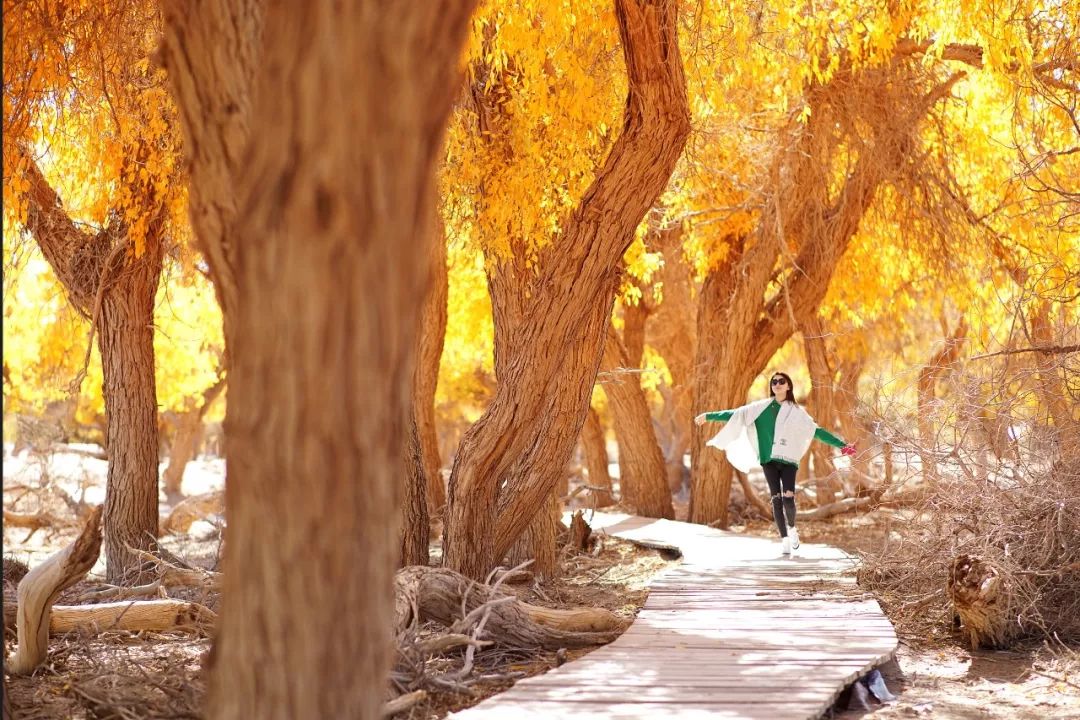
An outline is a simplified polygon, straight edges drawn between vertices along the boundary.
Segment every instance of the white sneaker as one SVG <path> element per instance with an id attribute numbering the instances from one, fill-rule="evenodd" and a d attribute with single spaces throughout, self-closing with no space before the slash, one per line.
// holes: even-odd
<path id="1" fill-rule="evenodd" d="M 782 555 L 791 555 L 791 544 L 790 537 L 784 537 L 782 540 Z"/>
<path id="2" fill-rule="evenodd" d="M 788 538 L 790 539 L 791 549 L 798 549 L 800 546 L 799 534 L 796 528 L 791 525 L 788 529 Z"/>

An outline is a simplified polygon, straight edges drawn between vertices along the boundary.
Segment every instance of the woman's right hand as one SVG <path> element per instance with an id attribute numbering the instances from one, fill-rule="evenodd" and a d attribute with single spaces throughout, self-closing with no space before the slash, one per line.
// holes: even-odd
<path id="1" fill-rule="evenodd" d="M 695 424 L 699 426 L 703 425 L 706 421 L 706 414 L 702 413 L 702 414 L 697 415 L 694 419 Z"/>

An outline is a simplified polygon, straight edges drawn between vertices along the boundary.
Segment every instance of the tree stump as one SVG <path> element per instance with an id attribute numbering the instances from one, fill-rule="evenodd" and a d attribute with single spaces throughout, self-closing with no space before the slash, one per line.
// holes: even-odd
<path id="1" fill-rule="evenodd" d="M 966 632 L 972 651 L 982 647 L 1004 647 L 1014 634 L 1012 620 L 1014 614 L 1011 610 L 1012 603 L 1007 581 L 991 563 L 979 557 L 964 554 L 956 557 L 950 567 L 947 585 L 948 594 Z"/>

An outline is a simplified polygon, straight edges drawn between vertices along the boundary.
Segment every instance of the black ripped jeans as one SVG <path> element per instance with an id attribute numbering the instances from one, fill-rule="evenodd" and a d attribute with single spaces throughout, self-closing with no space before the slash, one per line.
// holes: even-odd
<path id="1" fill-rule="evenodd" d="M 762 465 L 771 496 L 773 513 L 774 518 L 782 538 L 788 537 L 787 526 L 795 527 L 796 511 L 794 495 L 797 467 L 784 463 L 771 461 Z"/>

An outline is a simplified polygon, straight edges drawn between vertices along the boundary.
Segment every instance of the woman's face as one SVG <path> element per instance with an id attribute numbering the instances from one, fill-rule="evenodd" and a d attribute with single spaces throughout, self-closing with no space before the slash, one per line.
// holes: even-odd
<path id="1" fill-rule="evenodd" d="M 770 381 L 770 388 L 774 397 L 778 400 L 784 400 L 787 398 L 789 387 L 786 379 L 781 376 L 774 376 Z"/>

